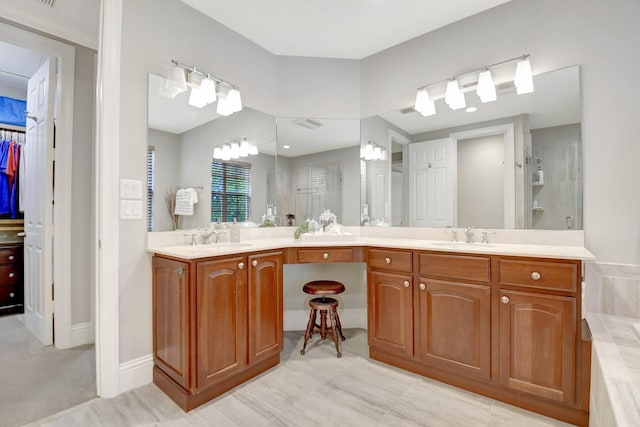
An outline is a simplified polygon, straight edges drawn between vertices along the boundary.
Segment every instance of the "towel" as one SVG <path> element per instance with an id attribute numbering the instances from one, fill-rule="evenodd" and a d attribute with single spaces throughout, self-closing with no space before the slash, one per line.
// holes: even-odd
<path id="1" fill-rule="evenodd" d="M 176 198 L 174 214 L 179 215 L 185 215 L 189 216 L 193 215 L 194 211 L 194 204 L 198 202 L 197 192 L 192 188 L 187 188 L 183 189 L 179 189 L 176 194 Z"/>

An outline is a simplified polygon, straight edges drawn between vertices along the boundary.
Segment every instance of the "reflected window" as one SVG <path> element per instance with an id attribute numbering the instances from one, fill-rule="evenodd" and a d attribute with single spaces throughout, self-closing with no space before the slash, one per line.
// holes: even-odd
<path id="1" fill-rule="evenodd" d="M 212 176 L 211 199 L 211 221 L 215 222 L 219 220 L 223 222 L 232 222 L 235 217 L 240 222 L 250 220 L 251 210 L 251 164 L 242 162 L 227 162 L 213 161 L 211 172 Z"/>
<path id="2" fill-rule="evenodd" d="M 153 212 L 154 190 L 154 178 L 155 146 L 148 146 L 147 155 L 147 231 L 153 231 Z"/>

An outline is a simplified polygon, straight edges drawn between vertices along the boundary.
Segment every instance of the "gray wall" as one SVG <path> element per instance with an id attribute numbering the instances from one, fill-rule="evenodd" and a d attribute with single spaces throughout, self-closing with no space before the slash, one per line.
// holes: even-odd
<path id="1" fill-rule="evenodd" d="M 27 92 L 26 90 L 22 90 L 12 87 L 4 86 L 0 86 L 0 96 L 3 96 L 16 99 L 25 100 L 26 100 L 27 96 Z"/>
<path id="2" fill-rule="evenodd" d="M 504 228 L 504 138 L 503 134 L 457 141 L 457 227 L 463 227 L 473 226 L 484 228 Z"/>
<path id="3" fill-rule="evenodd" d="M 173 192 L 180 184 L 179 179 L 180 157 L 181 145 L 179 136 L 171 133 L 149 128 L 147 140 L 148 145 L 154 146 L 154 189 L 153 212 L 153 231 L 166 231 L 173 230 L 173 223 L 168 210 L 165 198 L 168 192 Z"/>
<path id="4" fill-rule="evenodd" d="M 640 181 L 640 168 L 635 167 L 640 154 L 638 139 L 640 133 L 640 107 L 635 99 L 640 94 L 633 70 L 640 68 L 640 56 L 636 54 L 640 31 L 637 19 L 640 14 L 640 2 L 633 0 L 616 0 L 605 2 L 594 0 L 544 0 L 537 1 L 515 0 L 371 56 L 362 61 L 361 103 L 364 116 L 412 105 L 418 86 L 525 53 L 530 53 L 534 74 L 577 64 L 581 65 L 583 104 L 582 131 L 584 147 L 584 225 L 586 245 L 601 262 L 640 264 L 640 197 L 630 197 L 625 190 L 631 183 Z"/>

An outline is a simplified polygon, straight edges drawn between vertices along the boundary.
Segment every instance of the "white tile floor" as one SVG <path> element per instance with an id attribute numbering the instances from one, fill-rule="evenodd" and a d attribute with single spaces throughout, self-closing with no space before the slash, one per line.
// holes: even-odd
<path id="1" fill-rule="evenodd" d="M 566 426 L 566 424 L 373 361 L 369 359 L 365 330 L 345 330 L 346 340 L 343 344 L 342 359 L 335 358 L 335 350 L 331 342 L 317 343 L 315 337 L 304 356 L 299 354 L 302 344 L 302 332 L 285 332 L 285 347 L 280 365 L 252 380 L 186 414 L 157 388 L 151 384 L 110 399 L 98 399 L 44 420 L 33 425 L 52 426 L 323 426 L 463 426 Z"/>

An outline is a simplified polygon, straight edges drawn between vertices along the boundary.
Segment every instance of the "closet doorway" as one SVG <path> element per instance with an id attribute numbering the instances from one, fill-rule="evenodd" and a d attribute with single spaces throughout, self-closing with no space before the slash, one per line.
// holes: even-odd
<path id="1" fill-rule="evenodd" d="M 7 393 L 0 401 L 12 402 L 12 406 L 4 409 L 0 425 L 18 425 L 41 418 L 95 397 L 95 352 L 93 348 L 93 299 L 82 303 L 90 307 L 91 317 L 87 322 L 73 324 L 71 253 L 71 165 L 74 94 L 75 47 L 24 30 L 0 23 L 0 96 L 28 101 L 28 111 L 23 126 L 0 124 L 0 128 L 7 127 L 12 131 L 24 130 L 27 135 L 22 155 L 26 161 L 23 205 L 25 233 L 24 270 L 25 285 L 24 313 L 0 317 L 0 353 L 7 362 L 1 382 L 6 385 L 0 395 Z M 91 257 L 74 262 L 91 263 Z"/>

